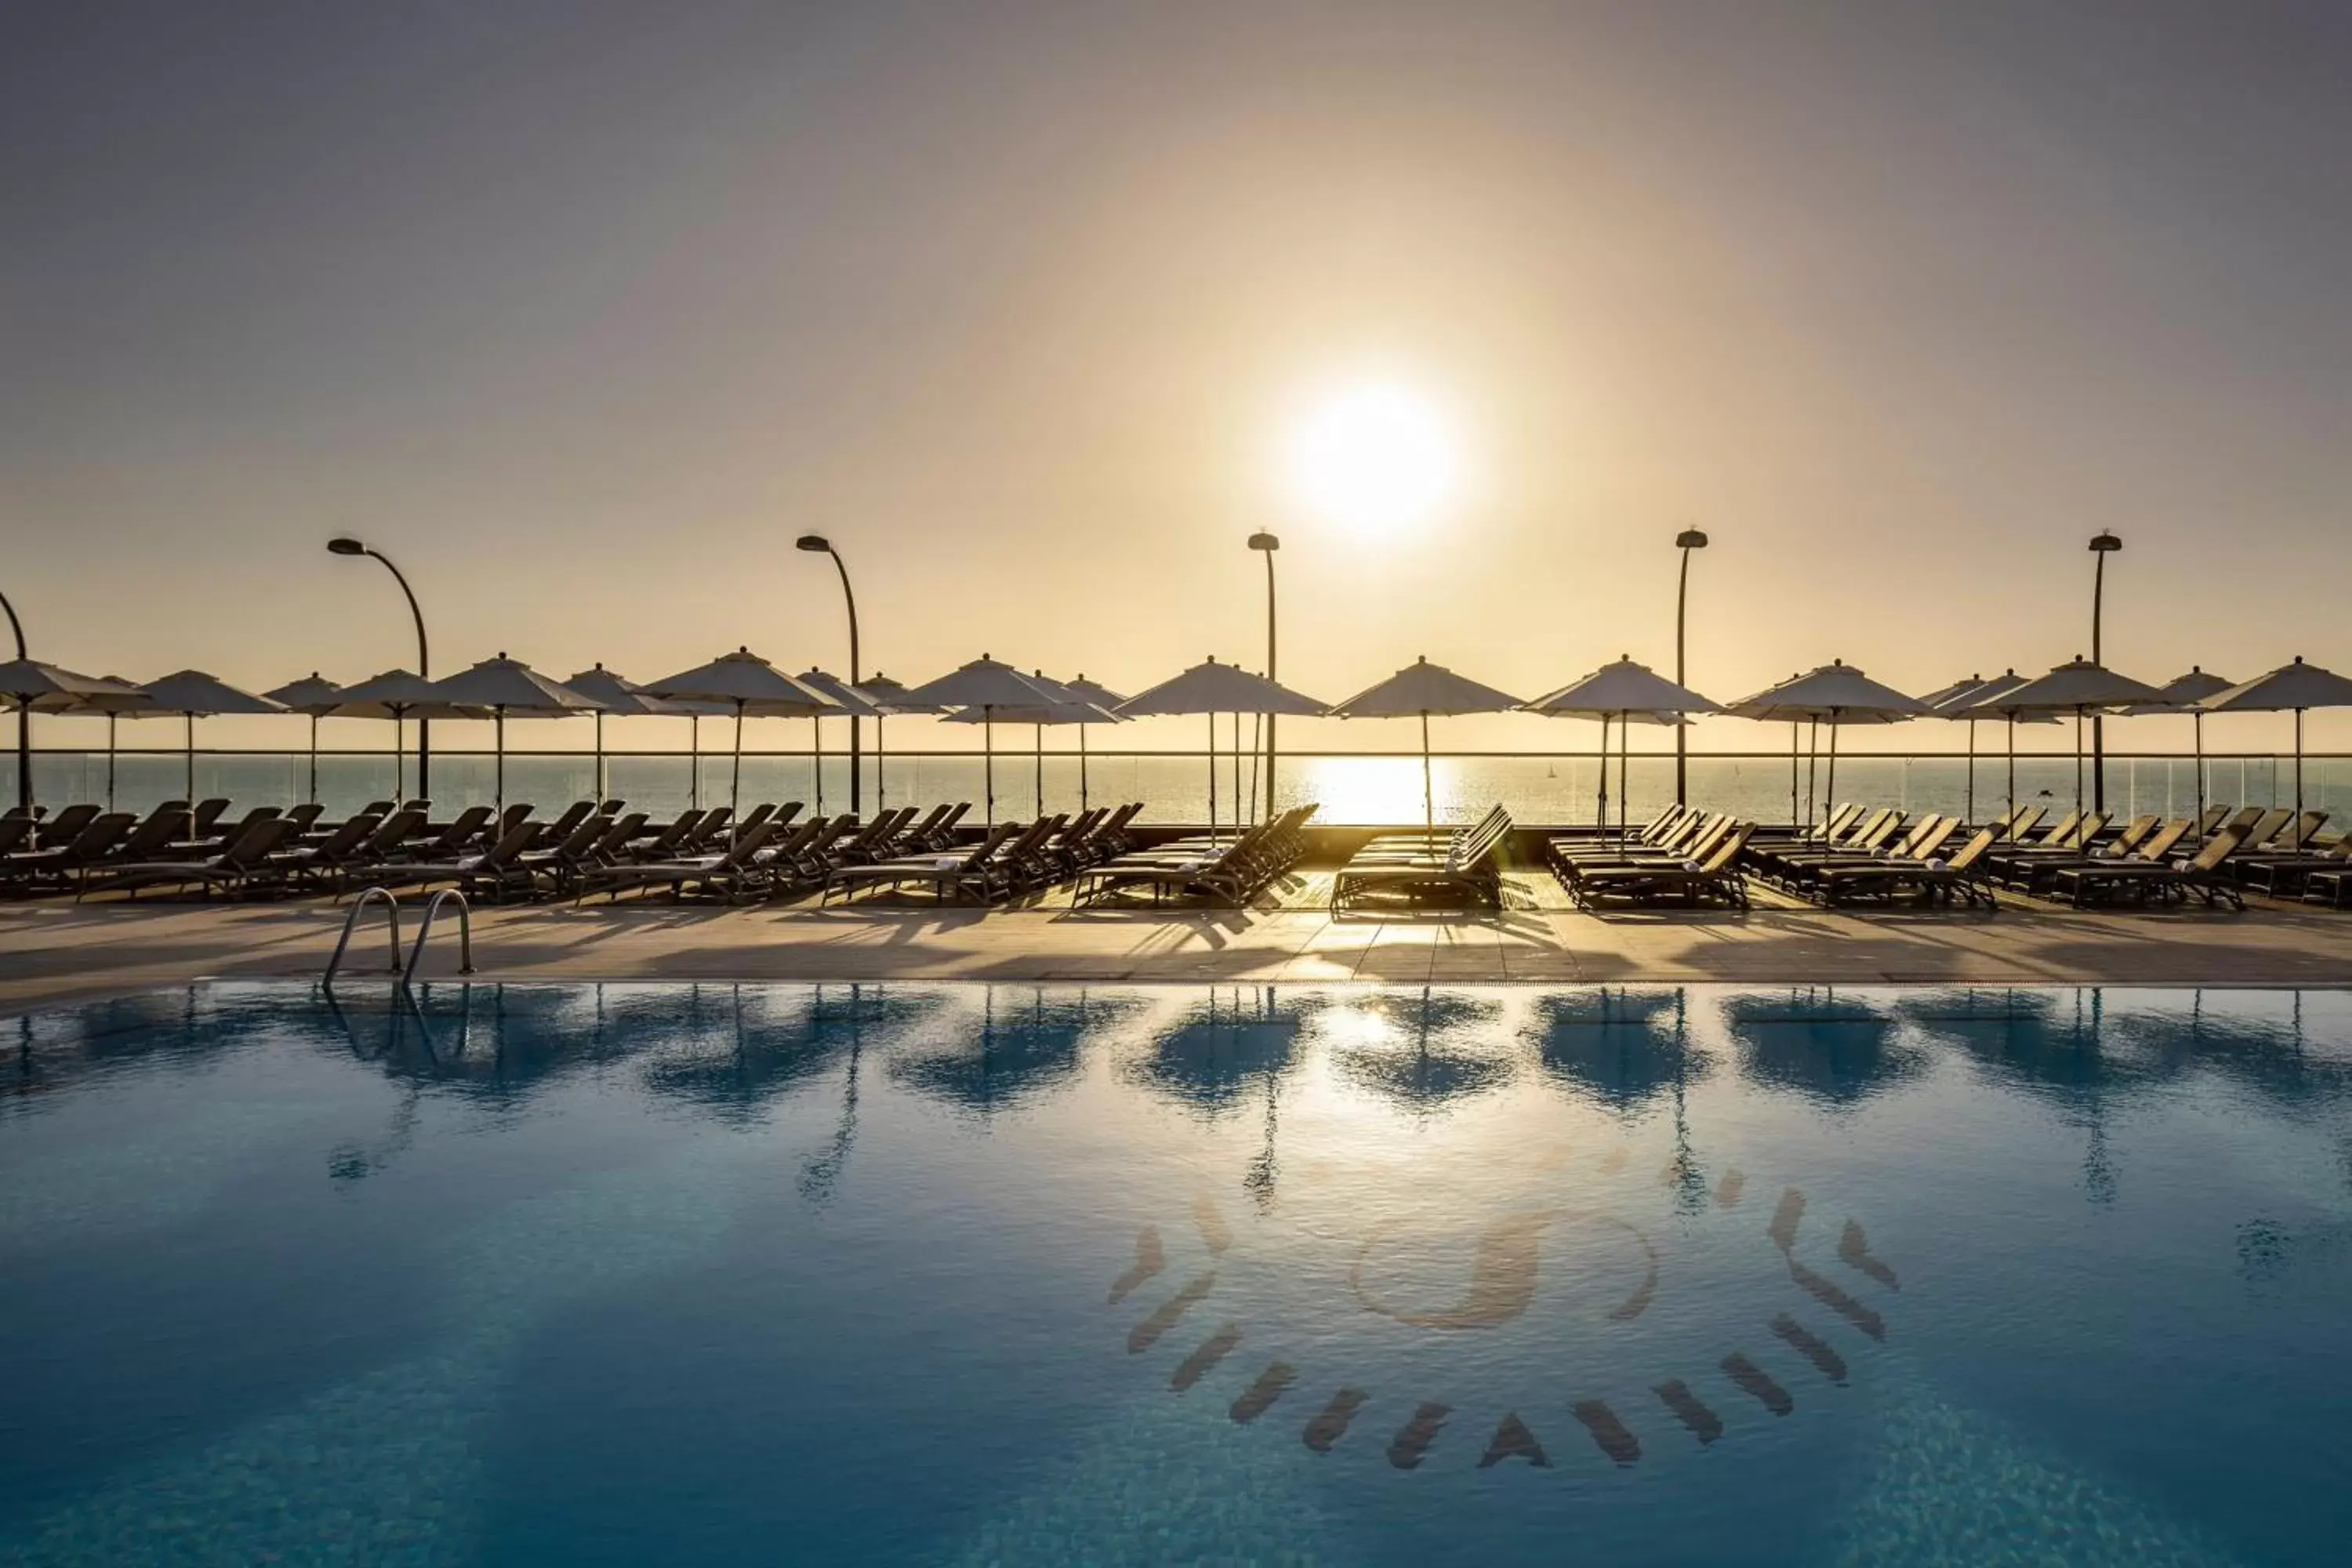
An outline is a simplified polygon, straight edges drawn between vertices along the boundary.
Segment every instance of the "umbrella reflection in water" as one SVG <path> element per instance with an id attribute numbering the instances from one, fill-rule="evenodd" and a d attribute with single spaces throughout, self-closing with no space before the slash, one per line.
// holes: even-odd
<path id="1" fill-rule="evenodd" d="M 1295 1064 L 1299 1033 L 1320 1002 L 1281 998 L 1273 985 L 1235 988 L 1223 1000 L 1213 989 L 1207 1000 L 1188 1009 L 1179 1022 L 1152 1039 L 1150 1050 L 1129 1070 L 1133 1080 L 1211 1120 L 1235 1110 L 1246 1097 L 1262 1089 L 1264 1100 L 1264 1142 L 1243 1182 L 1259 1205 L 1270 1204 L 1276 1193 L 1279 1084 Z"/>
<path id="2" fill-rule="evenodd" d="M 1891 1017 L 1864 1001 L 1837 995 L 1833 987 L 1791 989 L 1784 995 L 1742 995 L 1727 1002 L 1725 1013 L 1731 1036 L 1739 1047 L 1743 1076 L 1761 1089 L 1794 1092 L 1838 1110 L 1854 1106 L 1884 1089 L 1918 1076 L 1926 1067 L 1922 1051 L 1897 1037 Z"/>
<path id="3" fill-rule="evenodd" d="M 1496 1025 L 1501 1007 L 1493 999 L 1423 987 L 1418 995 L 1386 995 L 1335 1004 L 1318 1016 L 1319 1032 L 1331 1043 L 1334 1059 L 1343 1075 L 1359 1085 L 1424 1113 L 1504 1085 L 1514 1075 L 1515 1062 L 1509 1052 L 1498 1049 Z"/>
<path id="4" fill-rule="evenodd" d="M 1073 1083 L 1080 1072 L 1080 1042 L 1087 1031 L 1127 1016 L 1140 1004 L 1129 997 L 1108 1002 L 1090 998 L 1085 991 L 1058 994 L 1042 987 L 1014 989 L 989 986 L 983 994 L 978 1029 L 959 1028 L 932 1048 L 895 1054 L 887 1068 L 892 1081 L 984 1120 Z"/>

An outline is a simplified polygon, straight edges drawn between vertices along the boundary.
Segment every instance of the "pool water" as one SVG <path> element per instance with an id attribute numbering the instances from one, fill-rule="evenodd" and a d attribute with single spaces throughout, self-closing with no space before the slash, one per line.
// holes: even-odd
<path id="1" fill-rule="evenodd" d="M 39 1014 L 0 1023 L 0 1563 L 2340 1563 L 2352 1550 L 2352 997 L 2335 992 L 666 985 L 435 987 L 411 1010 L 380 989 L 214 984 Z"/>

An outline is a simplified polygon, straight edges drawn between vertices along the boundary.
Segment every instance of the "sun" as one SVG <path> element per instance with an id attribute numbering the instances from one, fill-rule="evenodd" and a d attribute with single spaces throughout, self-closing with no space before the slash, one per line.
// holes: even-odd
<path id="1" fill-rule="evenodd" d="M 1383 534 L 1427 521 L 1454 499 L 1460 482 L 1460 456 L 1453 426 L 1436 403 L 1410 386 L 1391 381 L 1352 384 L 1317 405 L 1295 432 L 1289 452 L 1289 478 L 1298 499 L 1316 514 L 1360 534 Z"/>

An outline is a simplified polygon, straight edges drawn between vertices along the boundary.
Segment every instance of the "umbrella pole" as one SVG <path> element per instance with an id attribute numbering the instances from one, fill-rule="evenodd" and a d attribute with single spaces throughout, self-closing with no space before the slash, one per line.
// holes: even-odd
<path id="1" fill-rule="evenodd" d="M 186 795 L 190 807 L 190 838 L 194 837 L 196 794 L 194 781 L 194 712 L 184 714 L 186 757 L 185 779 L 186 783 Z"/>
<path id="2" fill-rule="evenodd" d="M 404 723 L 401 710 L 395 708 L 393 714 L 395 729 L 395 766 L 394 787 L 395 804 L 404 798 Z"/>
<path id="3" fill-rule="evenodd" d="M 822 719 L 812 715 L 812 754 L 813 785 L 815 813 L 822 815 L 824 811 L 822 768 Z"/>
<path id="4" fill-rule="evenodd" d="M 116 779 L 117 715 L 110 711 L 108 715 L 109 728 L 106 797 L 108 809 L 110 813 L 114 809 L 116 795 Z"/>
<path id="5" fill-rule="evenodd" d="M 1799 745 L 1801 727 L 1800 721 L 1791 720 L 1791 765 L 1790 786 L 1791 830 L 1803 826 L 1804 819 L 1799 813 Z"/>
<path id="6" fill-rule="evenodd" d="M 1082 721 L 1078 726 L 1081 798 L 1081 811 L 1088 810 L 1089 797 L 1087 773 L 1087 725 Z"/>
<path id="7" fill-rule="evenodd" d="M 1034 782 L 1035 814 L 1040 818 L 1044 817 L 1043 785 L 1043 734 L 1044 725 L 1041 721 L 1034 726 Z"/>
<path id="8" fill-rule="evenodd" d="M 1830 724 L 1830 736 L 1826 785 L 1822 803 L 1825 817 L 1831 810 L 1834 794 L 1839 724 L 1833 712 Z"/>
<path id="9" fill-rule="evenodd" d="M 885 752 L 883 715 L 877 712 L 875 718 L 875 760 L 877 815 L 887 805 L 885 790 L 886 771 L 884 766 Z"/>
<path id="10" fill-rule="evenodd" d="M 986 826 L 992 828 L 993 796 L 992 750 L 992 706 L 983 704 L 984 773 L 984 817 Z"/>
<path id="11" fill-rule="evenodd" d="M 600 807 L 605 795 L 603 726 L 604 711 L 600 709 L 593 713 L 595 755 L 592 790 Z"/>
<path id="12" fill-rule="evenodd" d="M 2300 833 L 2304 802 L 2303 786 L 2304 710 L 2296 709 L 2294 713 L 2295 758 L 2294 770 L 2294 802 L 2296 816 L 2296 829 Z"/>
<path id="13" fill-rule="evenodd" d="M 1237 710 L 1232 716 L 1234 744 L 1231 755 L 1233 818 L 1237 833 L 1242 815 L 1240 713 Z"/>
<path id="14" fill-rule="evenodd" d="M 1263 820 L 1259 812 L 1260 760 L 1263 754 L 1263 730 L 1265 715 L 1253 715 L 1251 752 L 1252 762 L 1249 788 L 1249 814 L 1254 821 Z"/>
<path id="15" fill-rule="evenodd" d="M 1428 713 L 1424 711 L 1420 714 L 1421 735 L 1423 758 L 1424 792 L 1424 842 L 1433 841 L 1433 788 L 1432 781 L 1428 723 Z M 1238 746 L 1238 732 L 1235 740 Z"/>
<path id="16" fill-rule="evenodd" d="M 699 762 L 698 735 L 699 715 L 690 716 L 690 760 L 689 808 L 699 811 Z"/>
<path id="17" fill-rule="evenodd" d="M 1819 775 L 1819 721 L 1817 717 L 1809 721 L 1807 734 L 1807 758 L 1805 793 L 1805 820 L 1809 823 L 1814 819 L 1814 808 L 1816 801 L 1816 786 Z"/>
<path id="18" fill-rule="evenodd" d="M 1604 834 L 1608 825 L 1608 799 L 1609 735 L 1610 715 L 1603 713 L 1601 718 L 1601 742 L 1598 759 L 1598 788 L 1596 810 L 1596 830 Z"/>
<path id="19" fill-rule="evenodd" d="M 2015 731 L 2016 717 L 2013 711 L 2007 715 L 2008 793 L 2012 828 L 2011 836 L 2013 842 L 2017 836 L 2015 832 L 2017 805 Z"/>
<path id="20" fill-rule="evenodd" d="M 494 708 L 494 794 L 495 808 L 503 827 L 503 727 L 504 707 Z"/>
<path id="21" fill-rule="evenodd" d="M 2076 785 L 2074 810 L 2078 817 L 2082 812 L 2084 800 L 2083 731 L 2084 711 L 2078 707 L 2074 730 L 2076 774 Z"/>
<path id="22" fill-rule="evenodd" d="M 319 714 L 313 713 L 310 717 L 309 802 L 313 805 L 318 804 L 318 731 Z M 111 759 L 110 755 L 110 809 L 111 805 Z M 111 717 L 109 732 L 111 738 Z"/>
<path id="23" fill-rule="evenodd" d="M 733 742 L 733 757 L 730 787 L 730 816 L 740 820 L 740 791 L 741 752 L 741 736 L 745 702 L 739 698 L 735 718 Z"/>
<path id="24" fill-rule="evenodd" d="M 1630 714 L 1621 713 L 1618 725 L 1619 751 L 1618 836 L 1622 847 L 1627 837 L 1629 779 Z"/>
<path id="25" fill-rule="evenodd" d="M 1972 826 L 1975 820 L 1974 805 L 1975 757 L 1974 742 L 1975 721 L 1971 719 L 1967 721 L 1967 773 L 1964 820 Z"/>
<path id="26" fill-rule="evenodd" d="M 1212 843 L 1216 842 L 1217 829 L 1217 814 L 1214 716 L 1213 712 L 1208 715 L 1209 749 L 1207 765 L 1209 832 Z"/>
<path id="27" fill-rule="evenodd" d="M 2204 822 L 2206 812 L 2204 767 L 2201 739 L 2202 710 L 2192 711 L 2194 744 L 2195 794 L 2197 816 L 2195 821 L 2195 841 L 2201 847 L 2204 837 Z"/>

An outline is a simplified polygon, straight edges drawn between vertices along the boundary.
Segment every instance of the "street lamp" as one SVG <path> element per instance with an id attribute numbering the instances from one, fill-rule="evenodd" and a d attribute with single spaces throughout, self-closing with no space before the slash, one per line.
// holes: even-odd
<path id="1" fill-rule="evenodd" d="M 1263 553 L 1265 564 L 1267 646 L 1266 679 L 1277 679 L 1275 556 L 1281 545 L 1277 536 L 1261 530 L 1252 534 L 1247 541 L 1248 549 Z M 1265 717 L 1265 810 L 1269 820 L 1275 815 L 1276 765 L 1276 716 L 1269 712 Z"/>
<path id="2" fill-rule="evenodd" d="M 2122 541 L 2114 533 L 2103 531 L 2091 539 L 2087 547 L 2095 556 L 2091 647 L 2092 663 L 2102 664 L 2101 634 L 2105 563 L 2107 555 L 2123 549 Z M 2093 809 L 2104 811 L 2104 716 L 2095 716 L 2092 721 L 2093 779 Z"/>
<path id="3" fill-rule="evenodd" d="M 854 595 L 844 561 L 824 536 L 808 533 L 796 540 L 797 550 L 829 554 L 838 571 L 847 609 L 850 645 L 849 682 L 854 688 L 861 679 L 858 627 Z M 854 711 L 849 715 L 851 774 L 850 783 L 850 802 L 853 815 L 861 811 L 861 737 L 859 718 Z"/>
<path id="4" fill-rule="evenodd" d="M 1688 528 L 1676 535 L 1675 545 L 1681 552 L 1677 598 L 1675 680 L 1678 686 L 1685 684 L 1685 637 L 1688 574 L 1691 552 L 1707 547 L 1708 536 L 1702 531 Z M 1679 722 L 1675 725 L 1676 805 L 1686 805 L 1686 737 L 1685 725 Z"/>
<path id="5" fill-rule="evenodd" d="M 390 571 L 405 596 L 415 622 L 418 644 L 417 677 L 429 680 L 429 650 L 425 625 L 415 595 L 403 574 L 388 557 L 354 537 L 338 536 L 328 542 L 329 552 L 341 556 L 366 556 L 377 560 Z M 417 795 L 430 799 L 429 772 L 431 756 L 428 719 L 417 719 Z"/>
<path id="6" fill-rule="evenodd" d="M 32 802 L 31 753 L 29 742 L 29 704 L 20 705 L 17 731 L 17 759 L 18 808 L 26 815 L 30 814 Z M 15 639 L 16 658 L 21 661 L 28 658 L 27 647 L 19 619 L 4 593 L 0 595 L 0 610 L 5 610 Z"/>

